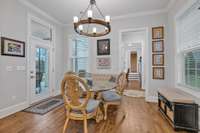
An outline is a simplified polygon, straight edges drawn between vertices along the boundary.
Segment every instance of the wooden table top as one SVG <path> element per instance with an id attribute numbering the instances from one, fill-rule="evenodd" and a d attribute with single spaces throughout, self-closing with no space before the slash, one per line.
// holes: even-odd
<path id="1" fill-rule="evenodd" d="M 172 102 L 183 103 L 195 103 L 195 101 L 192 95 L 189 94 L 179 89 L 175 88 L 160 88 L 158 92 L 162 95 L 168 100 Z"/>

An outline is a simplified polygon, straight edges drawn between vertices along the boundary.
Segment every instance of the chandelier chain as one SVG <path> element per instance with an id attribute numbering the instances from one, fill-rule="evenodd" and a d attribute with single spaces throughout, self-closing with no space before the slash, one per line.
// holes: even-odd
<path id="1" fill-rule="evenodd" d="M 96 3 L 95 5 L 98 11 L 103 18 L 105 17 L 100 9 L 97 5 Z"/>

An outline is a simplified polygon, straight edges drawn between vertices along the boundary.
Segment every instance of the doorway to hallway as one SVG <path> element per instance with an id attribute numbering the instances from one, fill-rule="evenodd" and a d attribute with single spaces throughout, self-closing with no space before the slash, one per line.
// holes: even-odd
<path id="1" fill-rule="evenodd" d="M 147 53 L 144 51 L 147 51 L 146 47 L 147 37 L 147 31 L 144 27 L 144 29 L 138 29 L 122 30 L 120 36 L 120 40 L 121 61 L 119 62 L 125 63 L 120 65 L 120 67 L 125 70 L 129 70 L 128 76 L 129 86 L 128 88 L 130 89 L 145 90 L 147 85 L 146 84 L 148 79 L 147 78 L 147 69 L 145 66 L 145 62 L 147 65 Z"/>

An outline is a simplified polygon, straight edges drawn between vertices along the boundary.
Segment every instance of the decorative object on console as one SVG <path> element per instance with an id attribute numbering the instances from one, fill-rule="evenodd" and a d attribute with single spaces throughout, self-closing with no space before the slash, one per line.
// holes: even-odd
<path id="1" fill-rule="evenodd" d="M 111 30 L 110 21 L 110 16 L 104 16 L 103 14 L 97 5 L 95 0 L 90 0 L 90 3 L 85 11 L 81 11 L 80 17 L 79 19 L 76 15 L 74 18 L 74 29 L 78 34 L 90 37 L 98 37 L 103 36 L 109 34 Z M 93 18 L 94 15 L 92 14 L 94 13 L 93 10 L 96 7 L 97 10 L 95 10 L 98 14 L 94 16 L 97 17 L 97 15 L 101 15 L 100 16 L 99 18 Z M 103 29 L 99 28 L 99 29 L 96 28 L 101 27 L 103 26 L 104 27 Z M 87 18 L 83 18 L 86 16 L 87 16 Z"/>
<path id="2" fill-rule="evenodd" d="M 12 39 L 10 39 L 5 37 L 1 37 L 1 55 L 10 56 L 25 57 L 25 42 L 20 41 Z"/>
<path id="3" fill-rule="evenodd" d="M 164 54 L 152 54 L 152 60 L 153 58 L 152 65 L 155 66 L 164 66 Z"/>
<path id="4" fill-rule="evenodd" d="M 152 41 L 152 52 L 164 52 L 164 40 L 154 40 L 156 41 Z"/>
<path id="5" fill-rule="evenodd" d="M 97 40 L 97 55 L 110 55 L 110 39 L 103 39 L 101 40 Z"/>
<path id="6" fill-rule="evenodd" d="M 97 68 L 100 69 L 110 69 L 111 67 L 111 61 L 109 57 L 106 57 L 102 58 L 97 58 Z"/>
<path id="7" fill-rule="evenodd" d="M 153 67 L 153 79 L 157 79 L 162 80 L 165 78 L 165 68 L 163 67 Z"/>
<path id="8" fill-rule="evenodd" d="M 162 26 L 158 27 L 153 27 L 152 30 L 152 39 L 164 39 L 164 27 Z"/>

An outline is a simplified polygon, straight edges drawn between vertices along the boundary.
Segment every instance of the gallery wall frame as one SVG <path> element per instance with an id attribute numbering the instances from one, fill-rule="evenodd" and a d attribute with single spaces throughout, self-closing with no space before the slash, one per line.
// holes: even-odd
<path id="1" fill-rule="evenodd" d="M 163 67 L 153 67 L 153 79 L 162 80 L 164 80 L 165 76 L 165 68 Z"/>
<path id="2" fill-rule="evenodd" d="M 164 66 L 164 54 L 152 54 L 152 66 Z"/>
<path id="3" fill-rule="evenodd" d="M 155 40 L 153 41 L 152 42 L 152 52 L 164 52 L 164 40 Z"/>
<path id="4" fill-rule="evenodd" d="M 152 30 L 152 39 L 164 39 L 164 27 L 162 26 L 158 26 L 160 27 L 153 27 Z"/>

